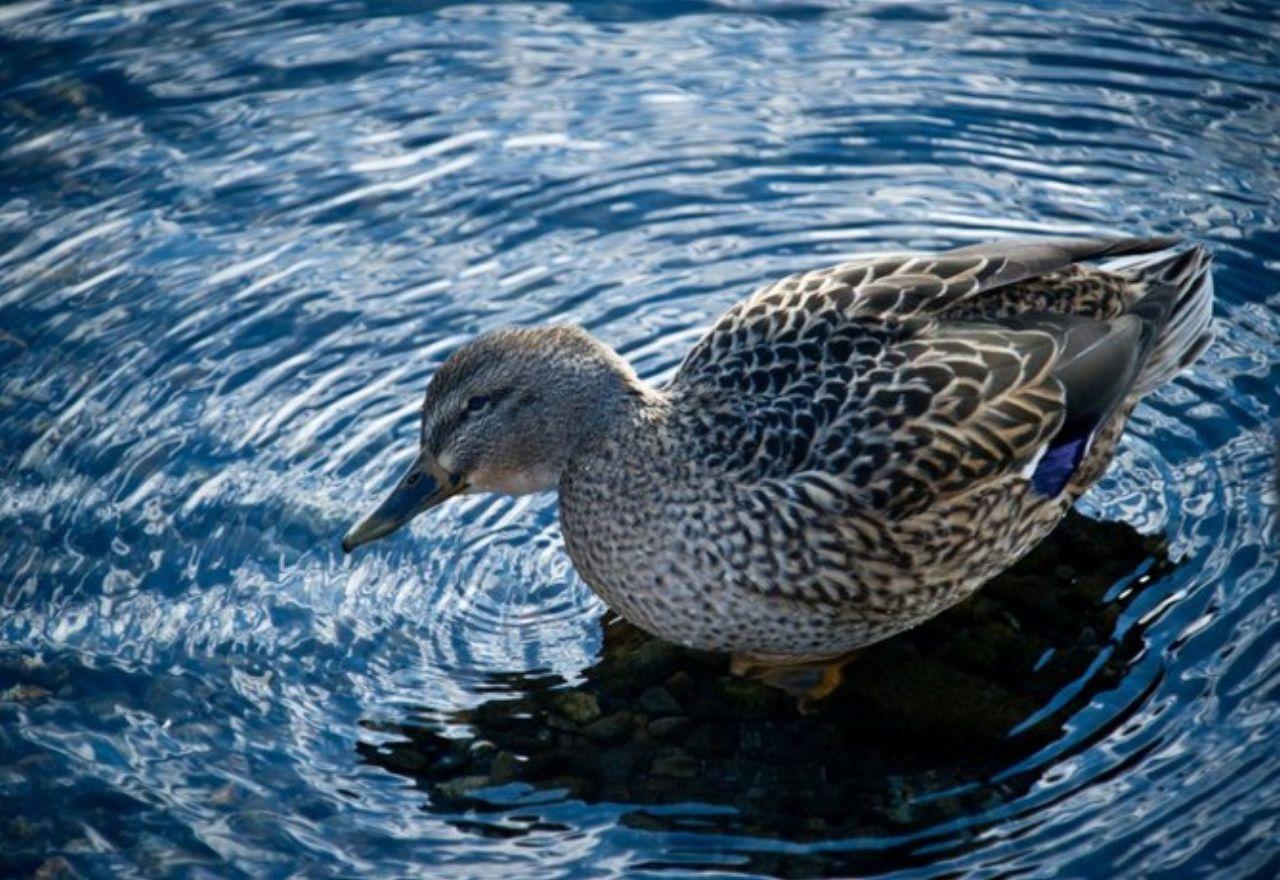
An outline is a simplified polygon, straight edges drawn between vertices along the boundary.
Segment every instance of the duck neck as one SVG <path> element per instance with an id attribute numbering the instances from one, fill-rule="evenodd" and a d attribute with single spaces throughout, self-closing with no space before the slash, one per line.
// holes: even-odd
<path id="1" fill-rule="evenodd" d="M 662 392 L 639 379 L 627 364 L 626 371 L 615 374 L 596 410 L 597 418 L 583 418 L 579 439 L 573 450 L 575 457 L 580 454 L 590 454 L 599 444 L 645 431 L 665 409 L 666 397 Z"/>
<path id="2" fill-rule="evenodd" d="M 609 456 L 618 445 L 635 445 L 654 435 L 654 428 L 665 416 L 669 403 L 664 392 L 644 382 L 624 359 L 610 349 L 604 355 L 594 393 L 585 398 L 573 431 L 573 439 L 567 452 L 566 467 L 571 469 L 603 456 Z"/>

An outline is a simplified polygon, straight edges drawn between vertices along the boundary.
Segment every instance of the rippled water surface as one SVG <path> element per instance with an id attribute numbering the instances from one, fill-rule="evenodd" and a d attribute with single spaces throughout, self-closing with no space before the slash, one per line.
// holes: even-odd
<path id="1" fill-rule="evenodd" d="M 1272 3 L 867 3 L 448 4 L 160 0 L 128 5 L 34 2 L 0 5 L 0 874 L 72 867 L 83 875 L 547 877 L 699 872 L 809 875 L 903 871 L 920 876 L 1274 876 L 1280 869 L 1280 647 L 1274 436 L 1280 405 L 1280 18 Z M 442 359 L 472 333 L 510 323 L 577 321 L 620 349 L 647 378 L 667 376 L 704 325 L 759 281 L 868 250 L 945 247 L 1003 235 L 1179 231 L 1215 250 L 1218 343 L 1194 369 L 1139 407 L 1116 465 L 1082 505 L 1085 518 L 977 605 L 877 654 L 828 712 L 807 719 L 725 682 L 713 659 L 673 653 L 610 624 L 563 554 L 552 498 L 466 498 L 349 560 L 337 538 L 411 457 L 421 390 Z M 531 768 L 577 727 L 557 714 L 630 718 L 632 740 L 535 774 Z M 646 720 L 692 715 L 693 734 Z M 665 710 L 645 675 L 686 703 Z"/>

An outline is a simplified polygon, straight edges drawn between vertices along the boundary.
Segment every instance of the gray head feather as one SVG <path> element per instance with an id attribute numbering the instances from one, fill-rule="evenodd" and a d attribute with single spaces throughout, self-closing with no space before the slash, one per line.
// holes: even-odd
<path id="1" fill-rule="evenodd" d="M 617 354 L 578 327 L 559 327 L 499 330 L 482 335 L 454 352 L 434 375 L 427 388 L 422 411 L 421 445 L 448 471 L 461 475 L 473 489 L 517 494 L 553 488 L 566 463 L 582 445 L 604 428 L 620 406 L 643 390 L 631 367 Z"/>

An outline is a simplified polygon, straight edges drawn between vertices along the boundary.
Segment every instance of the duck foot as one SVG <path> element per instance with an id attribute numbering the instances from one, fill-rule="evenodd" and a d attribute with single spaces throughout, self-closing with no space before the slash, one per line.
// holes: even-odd
<path id="1" fill-rule="evenodd" d="M 731 654 L 730 671 L 733 675 L 757 681 L 786 693 L 797 700 L 797 710 L 803 715 L 815 714 L 820 702 L 837 690 L 843 681 L 843 668 L 855 659 L 862 650 L 856 649 L 839 655 L 822 657 L 764 654 L 744 652 Z"/>

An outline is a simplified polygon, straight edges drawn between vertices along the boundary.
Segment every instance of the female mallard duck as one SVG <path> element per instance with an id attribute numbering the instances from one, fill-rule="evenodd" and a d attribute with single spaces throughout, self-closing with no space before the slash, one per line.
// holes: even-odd
<path id="1" fill-rule="evenodd" d="M 521 493 L 558 489 L 565 546 L 581 575 L 611 608 L 645 630 L 677 644 L 788 663 L 843 654 L 916 625 L 966 597 L 1040 541 L 1107 467 L 1135 401 L 1191 364 L 1211 339 L 1210 255 L 1199 246 L 1173 252 L 1174 238 L 1001 241 L 932 255 L 898 254 L 872 257 L 784 278 L 730 309 L 694 347 L 668 385 L 650 388 L 616 352 L 576 327 L 510 329 L 487 333 L 454 352 L 430 381 L 422 410 L 421 453 L 384 503 L 342 540 L 346 551 L 387 534 L 454 494 L 481 491 Z M 1115 256 L 1130 259 L 1094 267 L 1080 264 Z"/>

